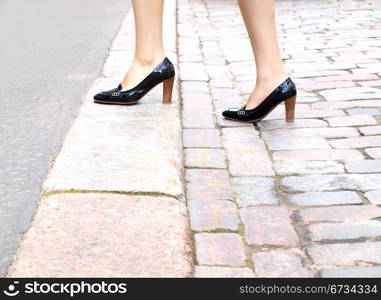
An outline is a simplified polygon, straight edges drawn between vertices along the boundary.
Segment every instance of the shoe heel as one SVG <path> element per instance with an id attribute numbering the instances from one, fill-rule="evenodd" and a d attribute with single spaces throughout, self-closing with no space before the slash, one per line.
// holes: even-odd
<path id="1" fill-rule="evenodd" d="M 172 98 L 172 94 L 173 90 L 174 82 L 175 77 L 173 77 L 163 81 L 163 104 L 167 104 L 171 103 Z"/>
<path id="2" fill-rule="evenodd" d="M 294 122 L 295 114 L 296 96 L 290 98 L 285 101 L 285 115 L 286 113 L 285 121 L 288 122 Z"/>

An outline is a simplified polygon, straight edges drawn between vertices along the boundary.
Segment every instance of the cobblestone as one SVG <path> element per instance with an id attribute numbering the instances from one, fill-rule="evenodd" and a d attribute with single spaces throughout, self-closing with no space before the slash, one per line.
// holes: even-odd
<path id="1" fill-rule="evenodd" d="M 345 204 L 361 204 L 362 202 L 361 198 L 357 194 L 356 192 L 344 191 L 340 191 L 338 192 L 311 192 L 296 194 L 290 194 L 286 197 L 290 203 L 301 206 L 323 206 Z"/>
<path id="2" fill-rule="evenodd" d="M 299 278 L 306 277 L 314 277 L 314 274 L 309 270 L 303 266 L 301 256 L 289 250 L 275 250 L 271 251 L 254 253 L 252 257 L 256 272 L 259 277 L 275 277 L 290 278 L 295 277 Z"/>
<path id="3" fill-rule="evenodd" d="M 216 129 L 184 129 L 183 132 L 183 139 L 184 147 L 205 148 L 220 148 L 222 145 L 219 135 L 219 131 Z"/>
<path id="4" fill-rule="evenodd" d="M 276 189 L 275 181 L 273 178 L 263 177 L 239 177 L 233 179 L 233 187 L 235 191 L 237 203 L 242 207 L 256 205 L 275 205 L 279 204 L 279 199 L 275 189 Z"/>
<path id="5" fill-rule="evenodd" d="M 197 266 L 195 272 L 195 277 L 204 278 L 251 278 L 255 277 L 253 273 L 249 268 L 245 267 L 213 267 L 201 266 Z"/>
<path id="6" fill-rule="evenodd" d="M 381 217 L 381 207 L 373 205 L 340 205 L 342 206 L 321 207 L 300 209 L 298 213 L 301 218 L 302 222 L 333 222 L 354 221 L 369 220 Z"/>
<path id="7" fill-rule="evenodd" d="M 379 273 L 371 268 L 361 269 L 361 263 L 380 264 L 380 242 L 369 241 L 379 238 L 380 192 L 381 177 L 378 162 L 381 158 L 380 115 L 381 100 L 378 31 L 369 24 L 379 21 L 371 2 L 352 1 L 350 9 L 343 9 L 340 1 L 324 2 L 320 0 L 307 2 L 290 0 L 276 1 L 278 20 L 278 34 L 286 66 L 298 87 L 298 94 L 295 123 L 284 123 L 284 105 L 278 107 L 256 126 L 224 119 L 220 114 L 225 109 L 244 105 L 255 84 L 255 65 L 247 36 L 236 1 L 181 0 L 178 4 L 180 71 L 181 85 L 182 94 L 187 198 L 196 255 L 195 277 L 307 277 L 358 274 L 362 276 Z M 314 38 L 306 44 L 312 33 Z"/>
<path id="8" fill-rule="evenodd" d="M 347 162 L 345 165 L 346 170 L 350 173 L 380 173 L 381 171 L 381 160 L 362 160 L 360 161 L 355 161 Z"/>
<path id="9" fill-rule="evenodd" d="M 332 240 L 347 240 L 363 238 L 375 238 L 381 236 L 381 222 L 373 220 L 368 220 L 364 221 L 360 221 L 340 223 L 330 224 L 325 223 L 323 224 L 313 224 L 308 227 L 309 232 L 309 236 L 313 241 Z"/>
<path id="10" fill-rule="evenodd" d="M 289 138 L 291 137 L 283 138 L 272 137 L 265 140 L 266 141 L 270 150 L 298 150 L 321 149 L 330 149 L 330 147 L 326 140 L 322 138 Z"/>
<path id="11" fill-rule="evenodd" d="M 360 107 L 368 108 L 371 107 L 379 107 L 381 104 L 381 100 L 354 100 L 352 101 L 346 101 L 330 102 L 322 101 L 311 104 L 311 107 L 315 109 L 328 109 L 326 108 L 333 109 L 346 109 Z"/>
<path id="12" fill-rule="evenodd" d="M 311 246 L 307 248 L 307 251 L 317 266 L 320 267 L 326 268 L 338 266 L 354 266 L 358 262 L 364 261 L 363 262 L 379 264 L 381 263 L 381 242 L 369 242 L 365 243 L 342 243 L 338 244 L 316 245 Z"/>
<path id="13" fill-rule="evenodd" d="M 318 93 L 321 95 L 328 101 L 345 101 L 365 99 L 375 99 L 379 98 L 380 93 L 379 89 L 375 88 L 365 87 L 353 87 L 349 88 L 341 88 L 329 90 L 325 90 Z M 355 74 L 366 74 L 368 70 L 364 70 L 354 69 L 352 72 Z"/>
<path id="14" fill-rule="evenodd" d="M 373 190 L 375 191 L 370 191 L 364 194 L 364 195 L 372 204 L 376 204 L 381 205 L 381 190 Z"/>
<path id="15" fill-rule="evenodd" d="M 183 126 L 186 128 L 215 128 L 214 119 L 213 121 L 212 114 L 212 110 L 210 109 L 205 109 L 197 113 L 197 117 L 195 117 L 194 113 L 187 110 L 183 112 Z"/>
<path id="16" fill-rule="evenodd" d="M 245 266 L 245 260 L 246 258 L 243 244 L 241 238 L 238 234 L 232 233 L 200 233 L 195 235 L 196 255 L 198 263 L 202 265 L 215 265 L 238 266 Z"/>
<path id="17" fill-rule="evenodd" d="M 381 126 L 367 126 L 365 127 L 361 127 L 359 130 L 362 134 L 367 135 L 380 135 L 381 133 Z"/>
<path id="18" fill-rule="evenodd" d="M 279 207 L 273 207 L 263 206 L 261 207 L 250 207 L 241 209 L 241 214 L 242 220 L 245 226 L 245 235 L 247 243 L 251 245 L 262 245 L 285 246 L 298 246 L 298 237 L 292 225 L 291 220 L 288 214 L 287 209 Z"/>
<path id="19" fill-rule="evenodd" d="M 187 194 L 188 200 L 203 200 L 201 199 L 210 200 L 228 200 L 232 199 L 232 189 L 230 181 L 228 174 L 225 170 L 201 169 L 186 169 L 187 190 Z"/>
<path id="20" fill-rule="evenodd" d="M 339 163 L 331 161 L 308 161 L 288 160 L 286 161 L 275 162 L 274 165 L 275 170 L 278 175 L 306 174 L 343 173 L 345 168 Z"/>
<path id="21" fill-rule="evenodd" d="M 184 155 L 185 153 L 185 167 L 210 168 L 226 168 L 225 159 L 225 152 L 220 149 L 186 149 Z"/>
<path id="22" fill-rule="evenodd" d="M 298 121 L 293 123 L 286 123 L 282 120 L 265 120 L 261 123 L 257 125 L 263 130 L 279 129 L 280 127 L 281 129 L 288 128 L 308 128 L 323 127 L 328 125 L 325 121 L 317 119 L 298 119 Z"/>
<path id="23" fill-rule="evenodd" d="M 321 277 L 326 278 L 380 278 L 381 276 L 381 267 L 365 267 L 361 268 L 357 268 L 335 269 L 325 269 L 321 271 Z"/>
<path id="24" fill-rule="evenodd" d="M 358 126 L 369 125 L 373 125 L 377 124 L 376 120 L 372 117 L 367 115 L 357 115 L 355 116 L 350 116 L 334 118 L 328 118 L 327 120 L 331 126 Z"/>
<path id="25" fill-rule="evenodd" d="M 256 149 L 252 147 L 248 144 L 247 145 L 241 144 L 243 145 L 226 145 L 227 156 L 229 163 L 229 170 L 233 176 L 273 176 L 274 172 L 272 164 L 269 156 L 265 149 Z"/>
<path id="26" fill-rule="evenodd" d="M 344 139 L 339 139 L 330 141 L 330 144 L 335 148 L 347 149 L 352 148 L 358 148 L 377 147 L 381 147 L 381 135 L 377 135 L 373 136 L 368 136 L 356 137 Z"/>
<path id="27" fill-rule="evenodd" d="M 381 180 L 381 174 L 349 174 L 335 175 L 332 174 L 328 175 L 321 175 L 299 176 L 285 177 L 281 182 L 281 187 L 284 191 L 293 192 L 325 191 L 346 190 L 368 190 L 377 189 Z"/>
<path id="28" fill-rule="evenodd" d="M 376 116 L 380 114 L 380 111 L 374 108 L 355 108 L 347 110 L 350 115 L 361 115 Z"/>
<path id="29" fill-rule="evenodd" d="M 365 151 L 371 158 L 376 159 L 381 159 L 381 148 L 368 148 L 366 149 L 365 150 Z"/>
<path id="30" fill-rule="evenodd" d="M 346 149 L 328 149 L 326 150 L 312 150 L 306 151 L 302 150 L 284 151 L 277 151 L 273 152 L 273 160 L 278 161 L 289 160 L 290 157 L 292 157 L 292 160 L 308 161 L 312 160 L 313 161 L 336 160 L 348 161 L 353 160 L 359 160 L 365 158 L 358 150 Z"/>
<path id="31" fill-rule="evenodd" d="M 297 138 L 306 137 L 311 137 L 332 138 L 336 138 L 353 137 L 359 135 L 358 131 L 354 128 L 345 128 L 347 127 L 342 128 L 338 127 L 339 128 L 311 128 L 287 129 L 278 129 L 270 131 L 266 131 L 262 133 L 262 138 L 277 137 L 281 138 L 286 137 L 293 137 Z"/>
<path id="32" fill-rule="evenodd" d="M 180 76 L 181 80 L 200 81 L 206 81 L 208 80 L 208 76 L 205 69 L 204 65 L 201 63 L 196 63 L 192 62 L 194 63 L 181 63 L 179 64 L 180 72 Z M 185 47 L 185 45 L 181 47 Z"/>
<path id="33" fill-rule="evenodd" d="M 191 222 L 191 226 L 192 230 L 197 231 L 206 231 L 220 229 L 226 229 L 233 230 L 237 231 L 239 223 L 237 210 L 235 204 L 229 201 L 215 200 L 191 200 L 188 204 L 189 211 Z"/>

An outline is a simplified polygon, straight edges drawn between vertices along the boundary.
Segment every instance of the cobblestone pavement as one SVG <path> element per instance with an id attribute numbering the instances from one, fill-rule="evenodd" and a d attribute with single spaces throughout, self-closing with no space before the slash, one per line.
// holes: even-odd
<path id="1" fill-rule="evenodd" d="M 235 0 L 180 0 L 178 8 L 178 36 L 179 64 L 183 105 L 183 131 L 186 171 L 186 192 L 195 249 L 195 277 L 284 277 L 381 276 L 381 88 L 381 14 L 376 1 L 297 1 L 287 0 L 277 1 L 278 31 L 284 60 L 299 88 L 298 101 L 295 124 L 284 123 L 284 107 L 279 107 L 257 126 L 224 120 L 220 114 L 222 110 L 242 104 L 254 87 L 255 68 L 247 35 Z"/>

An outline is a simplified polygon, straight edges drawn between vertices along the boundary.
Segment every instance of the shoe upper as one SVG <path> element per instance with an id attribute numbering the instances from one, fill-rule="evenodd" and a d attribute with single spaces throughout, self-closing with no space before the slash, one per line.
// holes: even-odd
<path id="1" fill-rule="evenodd" d="M 246 106 L 239 108 L 234 108 L 224 111 L 222 114 L 224 117 L 234 119 L 241 121 L 250 121 L 260 119 L 267 115 L 273 108 L 282 102 L 288 99 L 293 97 L 297 95 L 296 87 L 294 83 L 291 79 L 292 78 L 288 78 L 283 82 L 260 104 L 256 108 L 249 110 L 245 110 Z"/>
<path id="2" fill-rule="evenodd" d="M 122 90 L 122 86 L 120 85 L 116 88 L 107 91 L 103 91 L 95 95 L 93 99 L 112 103 L 121 103 L 136 102 L 141 98 L 150 90 L 158 84 L 167 79 L 172 78 L 175 74 L 175 70 L 173 65 L 171 61 L 167 58 L 165 58 L 148 76 L 135 87 L 131 89 L 124 91 Z"/>

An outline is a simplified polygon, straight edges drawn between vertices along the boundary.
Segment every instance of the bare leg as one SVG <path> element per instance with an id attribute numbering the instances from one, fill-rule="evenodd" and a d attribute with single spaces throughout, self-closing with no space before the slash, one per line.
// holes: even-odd
<path id="1" fill-rule="evenodd" d="M 248 32 L 256 62 L 257 74 L 256 86 L 247 103 L 246 109 L 252 109 L 259 105 L 274 89 L 288 77 L 284 70 L 276 34 L 276 30 L 274 8 L 273 0 L 238 0 L 239 6 Z"/>
<path id="2" fill-rule="evenodd" d="M 162 39 L 162 24 L 164 0 L 132 0 L 132 4 L 133 8 L 135 21 L 136 39 L 135 53 L 133 61 L 130 68 L 126 74 L 122 82 L 123 89 L 126 90 L 134 87 L 144 79 L 165 57 Z"/>

